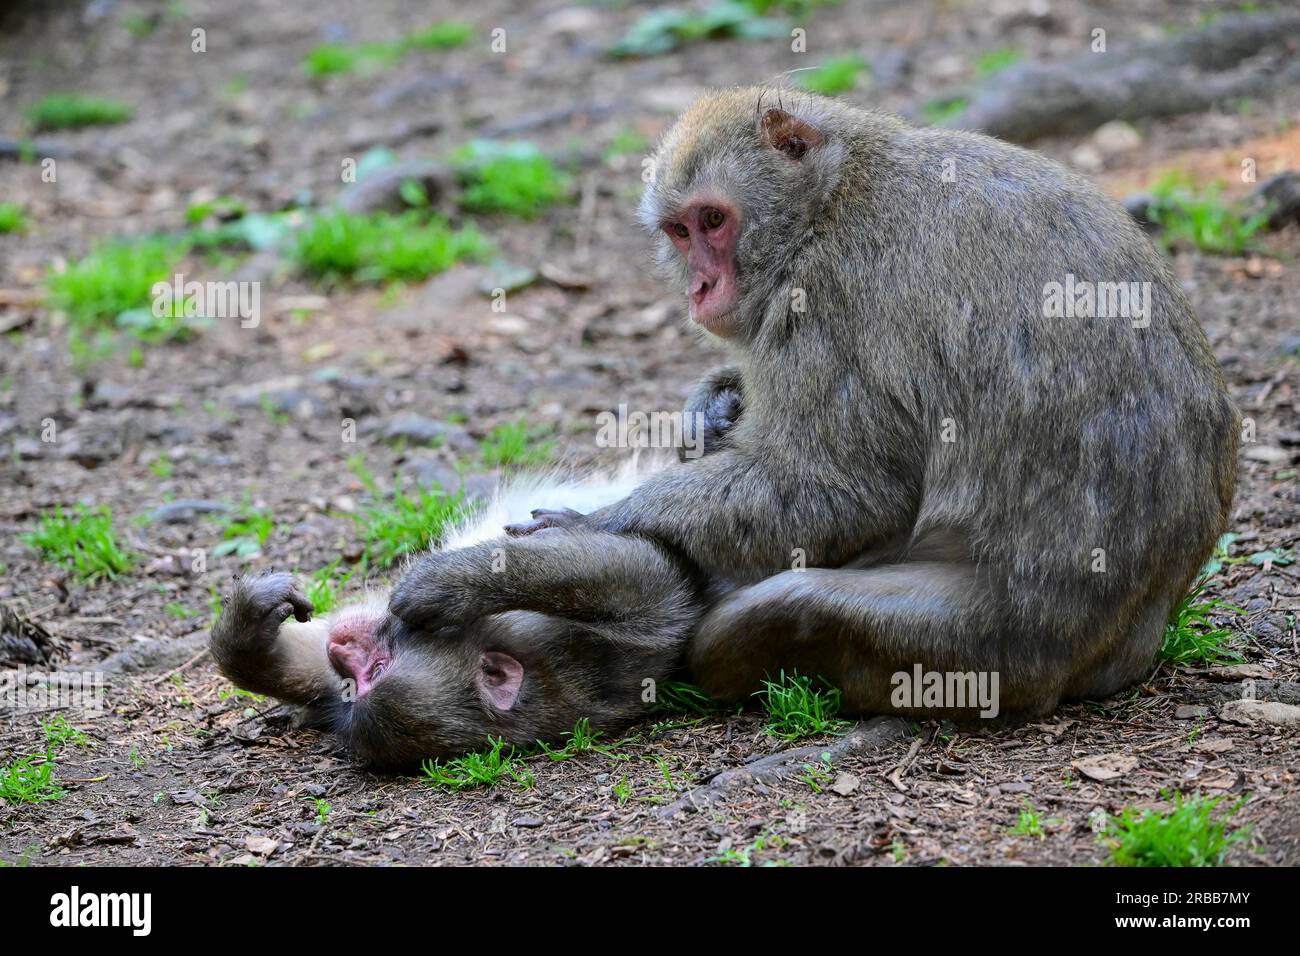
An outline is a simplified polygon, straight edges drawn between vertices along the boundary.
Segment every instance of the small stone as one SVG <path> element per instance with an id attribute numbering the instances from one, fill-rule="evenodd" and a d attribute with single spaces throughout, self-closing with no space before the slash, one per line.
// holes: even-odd
<path id="1" fill-rule="evenodd" d="M 1122 120 L 1113 120 L 1104 124 L 1095 131 L 1091 138 L 1092 143 L 1103 156 L 1108 158 L 1135 150 L 1141 145 L 1142 137 L 1132 125 Z"/>
<path id="2" fill-rule="evenodd" d="M 1181 705 L 1176 710 L 1174 715 L 1175 719 L 1182 720 L 1193 719 L 1208 716 L 1209 712 L 1209 707 L 1202 705 Z"/>
<path id="3" fill-rule="evenodd" d="M 847 796 L 858 790 L 861 783 L 860 778 L 853 774 L 846 772 L 840 772 L 829 788 L 832 792 L 842 796 Z"/>

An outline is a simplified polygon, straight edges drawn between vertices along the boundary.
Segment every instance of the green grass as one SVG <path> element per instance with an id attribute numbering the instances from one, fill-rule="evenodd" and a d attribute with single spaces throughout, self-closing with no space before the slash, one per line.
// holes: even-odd
<path id="1" fill-rule="evenodd" d="M 933 99 L 925 103 L 922 108 L 926 121 L 933 125 L 937 125 L 961 113 L 968 106 L 968 98 L 958 95 Z"/>
<path id="2" fill-rule="evenodd" d="M 1023 53 L 1018 49 L 1011 47 L 1003 47 L 987 51 L 976 57 L 973 65 L 974 71 L 978 76 L 988 76 L 1004 70 L 1020 62 L 1023 58 Z"/>
<path id="3" fill-rule="evenodd" d="M 833 767 L 830 752 L 823 752 L 820 763 L 807 763 L 803 765 L 804 772 L 800 778 L 803 782 L 807 784 L 814 793 L 819 794 L 825 791 L 833 781 L 831 773 Z"/>
<path id="4" fill-rule="evenodd" d="M 470 40 L 476 31 L 472 24 L 456 21 L 441 21 L 393 41 L 356 44 L 328 43 L 317 46 L 304 58 L 303 68 L 308 75 L 316 77 L 348 73 L 359 69 L 369 71 L 393 65 L 408 53 L 419 50 L 443 50 L 461 46 Z"/>
<path id="5" fill-rule="evenodd" d="M 767 734 L 791 741 L 810 736 L 836 731 L 847 725 L 846 721 L 835 719 L 840 707 L 840 691 L 830 685 L 822 689 L 814 688 L 812 678 L 795 675 L 788 676 L 782 670 L 777 681 L 765 680 L 761 691 L 754 695 L 762 698 L 768 715 L 764 730 Z"/>
<path id="6" fill-rule="evenodd" d="M 322 798 L 316 798 L 314 804 L 316 815 L 316 822 L 322 827 L 328 824 L 328 817 L 331 810 L 331 804 Z"/>
<path id="7" fill-rule="evenodd" d="M 1012 834 L 1032 837 L 1042 840 L 1045 835 L 1040 816 L 1027 797 L 1016 824 L 1009 829 Z"/>
<path id="8" fill-rule="evenodd" d="M 266 541 L 274 529 L 274 517 L 270 512 L 252 508 L 246 502 L 238 511 L 224 518 L 222 531 L 223 539 L 212 551 L 213 556 L 222 556 L 232 554 L 242 557 L 248 557 L 259 554 Z"/>
<path id="9" fill-rule="evenodd" d="M 132 14 L 123 18 L 121 24 L 134 39 L 143 39 L 155 32 L 160 22 L 159 17 L 139 14 Z"/>
<path id="10" fill-rule="evenodd" d="M 52 801 L 61 798 L 65 793 L 54 778 L 55 760 L 52 750 L 45 753 L 19 759 L 0 767 L 0 797 L 11 803 L 35 803 Z"/>
<path id="11" fill-rule="evenodd" d="M 1242 800 L 1219 814 L 1214 812 L 1225 797 L 1184 799 L 1181 794 L 1174 794 L 1174 809 L 1165 812 L 1149 811 L 1140 814 L 1132 807 L 1125 808 L 1121 816 L 1110 824 L 1100 838 L 1111 849 L 1110 864 L 1116 866 L 1141 867 L 1204 867 L 1221 865 L 1227 853 L 1232 847 L 1248 838 L 1249 826 L 1229 831 L 1229 820 L 1241 808 Z"/>
<path id="12" fill-rule="evenodd" d="M 1207 253 L 1235 256 L 1250 250 L 1255 244 L 1255 235 L 1267 224 L 1268 212 L 1263 210 L 1248 216 L 1239 203 L 1229 203 L 1222 198 L 1220 184 L 1212 183 L 1199 190 L 1187 174 L 1175 171 L 1162 176 L 1152 188 L 1154 200 L 1147 212 L 1148 219 L 1160 227 L 1160 240 L 1167 250 L 1181 244 L 1190 245 Z"/>
<path id="13" fill-rule="evenodd" d="M 677 681 L 665 681 L 658 687 L 655 701 L 657 708 L 670 713 L 680 713 L 704 716 L 715 714 L 725 709 L 699 688 L 689 683 Z"/>
<path id="14" fill-rule="evenodd" d="M 669 53 L 686 44 L 709 39 L 733 38 L 762 39 L 785 34 L 786 26 L 778 20 L 765 17 L 756 8 L 756 0 L 747 3 L 721 0 L 700 11 L 664 7 L 646 13 L 631 26 L 622 38 L 609 52 L 614 57 L 644 57 Z"/>
<path id="15" fill-rule="evenodd" d="M 297 234 L 292 254 L 299 267 L 308 274 L 327 279 L 347 279 L 363 282 L 384 282 L 400 280 L 420 280 L 445 270 L 461 260 L 482 257 L 489 251 L 489 244 L 471 225 L 456 230 L 444 221 L 414 210 L 400 215 L 381 213 L 368 216 L 359 216 L 337 211 L 321 213 Z"/>
<path id="16" fill-rule="evenodd" d="M 614 745 L 601 745 L 597 743 L 603 733 L 591 730 L 589 718 L 582 718 L 575 725 L 573 730 L 564 734 L 568 739 L 564 747 L 559 749 L 553 749 L 542 741 L 538 741 L 538 746 L 552 761 L 561 762 L 566 761 L 585 753 L 594 751 L 610 755 Z"/>
<path id="17" fill-rule="evenodd" d="M 306 595 L 311 602 L 317 615 L 327 614 L 337 606 L 339 593 L 355 573 L 355 568 L 340 576 L 336 576 L 341 559 L 337 559 L 316 572 L 311 578 L 306 589 Z"/>
<path id="18" fill-rule="evenodd" d="M 64 715 L 58 713 L 48 723 L 42 722 L 41 725 L 45 735 L 48 747 L 57 747 L 69 743 L 82 747 L 89 746 L 89 741 L 85 733 L 76 728 L 69 723 Z"/>
<path id="19" fill-rule="evenodd" d="M 80 580 L 93 581 L 103 578 L 113 578 L 130 570 L 135 556 L 119 546 L 114 532 L 111 512 L 106 508 L 91 509 L 79 504 L 73 511 L 66 513 L 58 506 L 53 512 L 42 516 L 36 530 L 21 536 L 22 540 L 39 551 L 45 560 L 70 567 Z"/>
<path id="20" fill-rule="evenodd" d="M 542 436 L 547 433 L 547 429 L 530 429 L 522 417 L 518 422 L 501 424 L 492 429 L 480 444 L 480 453 L 485 466 L 491 468 L 540 468 L 550 463 L 554 455 L 555 441 L 543 440 Z"/>
<path id="21" fill-rule="evenodd" d="M 505 752 L 502 738 L 488 738 L 489 749 L 448 760 L 426 760 L 422 765 L 423 772 L 433 785 L 455 791 L 492 786 L 503 778 L 512 779 L 525 788 L 532 788 L 535 778 L 529 770 L 515 759 L 513 748 Z"/>
<path id="22" fill-rule="evenodd" d="M 799 72 L 796 76 L 799 83 L 803 88 L 811 92 L 829 96 L 849 91 L 856 86 L 860 75 L 869 65 L 860 55 L 847 55 L 826 60 L 813 69 Z"/>
<path id="23" fill-rule="evenodd" d="M 744 5 L 763 15 L 772 14 L 784 14 L 799 18 L 808 17 L 817 7 L 839 5 L 844 0 L 740 0 Z"/>
<path id="24" fill-rule="evenodd" d="M 416 489 L 413 494 L 407 494 L 399 485 L 385 501 L 373 477 L 357 456 L 348 463 L 368 489 L 375 500 L 358 519 L 363 523 L 367 559 L 385 568 L 406 555 L 425 550 L 438 542 L 447 527 L 466 515 L 469 508 L 462 491 L 449 493 L 438 487 Z"/>
<path id="25" fill-rule="evenodd" d="M 126 104 L 106 98 L 82 96 L 78 94 L 59 93 L 49 95 L 28 107 L 25 111 L 27 121 L 34 131 L 47 131 L 126 122 L 131 116 L 131 110 Z"/>
<path id="26" fill-rule="evenodd" d="M 1242 663 L 1242 658 L 1230 646 L 1233 636 L 1228 629 L 1216 626 L 1210 619 L 1210 612 L 1220 609 L 1242 614 L 1242 609 L 1218 599 L 1199 600 L 1206 584 L 1202 581 L 1177 606 L 1167 627 L 1158 653 L 1159 659 L 1174 663 L 1210 665 Z"/>
<path id="27" fill-rule="evenodd" d="M 567 198 L 571 188 L 570 179 L 556 170 L 550 159 L 533 144 L 525 142 L 499 143 L 488 141 L 474 141 L 454 151 L 451 158 L 462 187 L 460 205 L 465 211 L 475 213 L 504 213 L 526 219 L 533 219 L 548 207 Z"/>
<path id="28" fill-rule="evenodd" d="M 442 21 L 433 24 L 426 28 L 409 34 L 400 41 L 404 51 L 420 49 L 448 49 L 463 46 L 475 35 L 475 27 L 468 23 L 456 21 Z"/>
<path id="29" fill-rule="evenodd" d="M 769 849 L 782 849 L 788 844 L 788 840 L 782 836 L 765 832 L 759 835 L 749 846 L 738 848 L 734 847 L 726 849 L 716 856 L 706 859 L 706 863 L 743 867 L 753 867 L 753 855 Z M 788 865 L 788 861 L 770 860 L 761 864 L 766 867 Z"/>
<path id="30" fill-rule="evenodd" d="M 605 149 L 604 156 L 607 161 L 618 157 L 644 154 L 648 152 L 651 144 L 649 138 L 633 127 L 626 127 L 617 133 Z"/>
<path id="31" fill-rule="evenodd" d="M 62 271 L 51 271 L 46 279 L 48 305 L 67 313 L 74 326 L 85 329 L 110 325 L 125 311 L 150 306 L 153 284 L 169 279 L 185 250 L 159 237 L 134 241 L 108 241 L 97 244 L 85 257 L 70 264 Z"/>
<path id="32" fill-rule="evenodd" d="M 26 215 L 22 207 L 13 202 L 0 202 L 0 234 L 16 233 L 25 232 L 27 227 Z"/>

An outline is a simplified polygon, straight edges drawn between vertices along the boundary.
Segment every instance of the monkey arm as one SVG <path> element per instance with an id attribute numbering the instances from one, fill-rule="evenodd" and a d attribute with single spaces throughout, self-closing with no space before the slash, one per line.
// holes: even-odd
<path id="1" fill-rule="evenodd" d="M 864 456 L 859 471 L 850 477 L 827 466 L 815 468 L 799 458 L 797 449 L 739 443 L 686 466 L 669 468 L 652 476 L 627 497 L 588 516 L 588 529 L 646 536 L 691 559 L 698 567 L 742 580 L 761 578 L 801 562 L 809 566 L 837 566 L 896 537 L 910 525 L 918 490 L 899 480 L 887 480 L 888 470 Z"/>
<path id="2" fill-rule="evenodd" d="M 744 390 L 741 369 L 735 365 L 711 370 L 693 389 L 684 407 L 684 422 L 685 440 L 679 450 L 679 459 L 684 462 L 694 458 L 687 452 L 700 448 L 703 455 L 708 455 L 727 446 L 729 432 L 743 414 L 744 406 Z"/>
<path id="3" fill-rule="evenodd" d="M 405 575 L 393 592 L 389 610 L 414 630 L 449 624 L 462 624 L 484 616 L 514 610 L 527 610 L 594 626 L 613 640 L 643 643 L 680 632 L 683 619 L 698 616 L 699 606 L 693 585 L 678 565 L 660 548 L 644 538 L 555 529 L 522 538 L 504 538 L 454 550 L 427 554 Z"/>
<path id="4" fill-rule="evenodd" d="M 223 603 L 222 613 L 211 631 L 209 645 L 212 656 L 223 674 L 239 687 L 298 704 L 308 704 L 339 695 L 343 683 L 329 663 L 326 648 L 330 625 L 329 618 L 310 619 L 314 607 L 288 573 L 270 573 L 241 578 Z"/>

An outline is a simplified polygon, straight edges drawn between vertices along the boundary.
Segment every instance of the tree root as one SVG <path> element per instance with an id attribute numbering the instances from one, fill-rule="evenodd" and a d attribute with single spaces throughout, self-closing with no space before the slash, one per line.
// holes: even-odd
<path id="1" fill-rule="evenodd" d="M 660 811 L 662 818 L 670 818 L 683 811 L 701 811 L 728 793 L 742 787 L 773 782 L 784 778 L 807 763 L 823 761 L 823 754 L 832 763 L 850 754 L 882 749 L 912 736 L 911 725 L 905 720 L 895 717 L 877 717 L 858 724 L 844 736 L 828 745 L 805 746 L 782 751 L 739 767 L 722 771 L 705 784 L 691 790 Z"/>
<path id="2" fill-rule="evenodd" d="M 980 131 L 1013 142 L 1027 142 L 1043 136 L 1091 131 L 1109 120 L 1169 116 L 1203 111 L 1300 82 L 1300 58 L 1294 51 L 1300 43 L 1300 13 L 1291 13 L 1226 16 L 1198 31 L 1116 52 L 1096 52 L 1061 64 L 1028 64 L 998 73 L 977 93 L 968 107 L 943 125 Z"/>

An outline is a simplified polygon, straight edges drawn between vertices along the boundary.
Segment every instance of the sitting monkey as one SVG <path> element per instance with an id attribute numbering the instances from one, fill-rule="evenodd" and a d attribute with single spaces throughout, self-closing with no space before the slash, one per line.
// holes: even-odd
<path id="1" fill-rule="evenodd" d="M 1149 674 L 1171 611 L 1187 592 L 1224 528 L 1233 496 L 1240 415 L 1229 397 L 1209 344 L 1168 264 L 1123 209 L 1094 186 L 1048 158 L 983 136 L 908 124 L 840 101 L 791 91 L 732 89 L 704 96 L 663 136 L 639 210 L 699 332 L 730 348 L 736 363 L 702 383 L 696 399 L 733 424 L 715 454 L 657 472 L 622 500 L 583 516 L 560 508 L 513 530 L 522 535 L 550 527 L 644 537 L 683 557 L 710 579 L 737 582 L 700 620 L 687 650 L 692 678 L 716 698 L 742 700 L 780 669 L 820 675 L 842 690 L 845 709 L 867 713 L 895 710 L 895 679 L 919 666 L 930 672 L 1000 674 L 1001 708 L 1028 716 L 1050 712 L 1062 700 L 1105 697 Z M 460 621 L 467 595 L 491 586 L 488 564 L 465 552 L 418 562 L 394 589 L 390 610 L 410 628 Z M 562 590 L 580 590 L 589 566 L 576 562 L 551 582 Z M 951 702 L 913 711 L 955 717 Z"/>
<path id="2" fill-rule="evenodd" d="M 363 762 L 381 767 L 410 768 L 424 759 L 456 755 L 485 746 L 489 735 L 521 747 L 558 739 L 584 717 L 597 729 L 613 731 L 646 713 L 653 700 L 646 681 L 662 682 L 680 666 L 687 639 L 703 607 L 703 587 L 671 553 L 642 537 L 553 529 L 525 538 L 495 537 L 506 522 L 520 516 L 515 507 L 544 490 L 550 500 L 585 510 L 616 500 L 630 489 L 628 481 L 543 487 L 534 483 L 508 489 L 425 561 L 456 553 L 497 567 L 474 592 L 474 606 L 460 609 L 462 624 L 412 630 L 388 613 L 386 591 L 313 620 L 312 605 L 289 573 L 265 573 L 240 579 L 226 600 L 210 639 L 211 652 L 223 674 L 238 686 L 301 706 L 305 722 L 333 733 Z M 586 568 L 576 588 L 567 576 L 575 565 Z"/>

